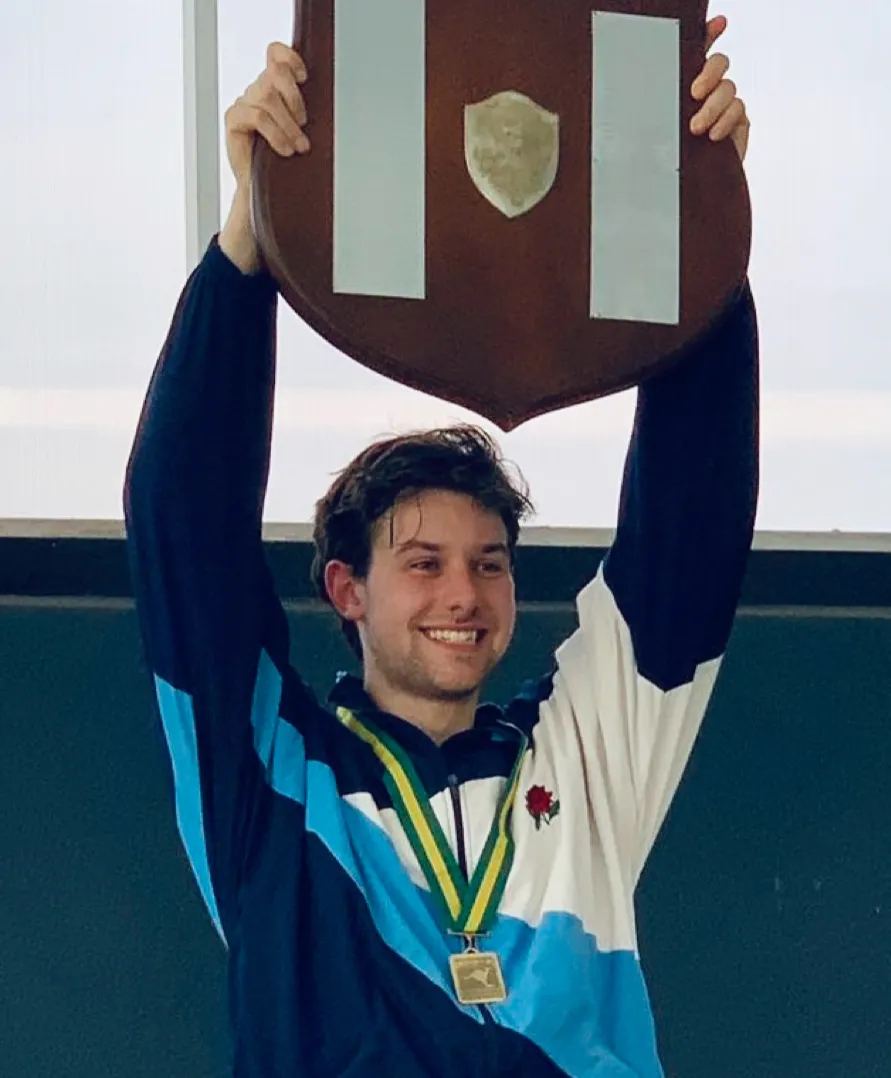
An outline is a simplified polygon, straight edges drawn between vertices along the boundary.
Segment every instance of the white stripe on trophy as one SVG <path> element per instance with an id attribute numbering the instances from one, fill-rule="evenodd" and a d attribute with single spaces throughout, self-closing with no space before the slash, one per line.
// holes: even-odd
<path id="1" fill-rule="evenodd" d="M 680 27 L 675 19 L 593 12 L 592 205 L 590 316 L 596 318 L 677 325 L 680 316 Z"/>
<path id="2" fill-rule="evenodd" d="M 425 0 L 335 0 L 334 93 L 334 127 L 333 292 L 420 300 L 425 297 Z"/>

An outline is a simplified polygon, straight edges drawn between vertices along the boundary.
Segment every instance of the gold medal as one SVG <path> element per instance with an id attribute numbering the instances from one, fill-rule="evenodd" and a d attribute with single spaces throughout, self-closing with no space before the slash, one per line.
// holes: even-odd
<path id="1" fill-rule="evenodd" d="M 507 992 L 498 954 L 470 949 L 463 953 L 451 955 L 449 959 L 454 986 L 459 1002 L 465 1005 L 476 1005 L 502 1003 L 507 999 Z"/>

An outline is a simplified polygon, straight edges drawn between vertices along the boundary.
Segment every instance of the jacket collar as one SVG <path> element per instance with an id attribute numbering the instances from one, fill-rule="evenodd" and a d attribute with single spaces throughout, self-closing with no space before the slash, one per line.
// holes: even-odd
<path id="1" fill-rule="evenodd" d="M 410 752 L 438 751 L 438 746 L 424 731 L 403 718 L 381 710 L 366 691 L 361 680 L 356 676 L 340 672 L 327 698 L 331 708 L 346 707 L 360 717 L 365 717 Z M 448 739 L 450 745 L 459 741 L 469 749 L 476 745 L 501 737 L 510 730 L 501 724 L 504 714 L 500 706 L 486 702 L 477 709 L 473 727 Z"/>

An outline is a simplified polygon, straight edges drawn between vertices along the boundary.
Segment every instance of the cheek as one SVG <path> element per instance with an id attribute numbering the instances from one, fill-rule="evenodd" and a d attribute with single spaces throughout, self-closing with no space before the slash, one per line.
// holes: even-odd
<path id="1" fill-rule="evenodd" d="M 491 598 L 492 606 L 497 613 L 502 630 L 508 636 L 512 633 L 516 618 L 516 604 L 514 587 L 512 581 L 501 586 Z"/>
<path id="2" fill-rule="evenodd" d="M 411 581 L 404 578 L 396 577 L 377 582 L 375 587 L 369 591 L 366 613 L 367 622 L 376 632 L 391 634 L 405 630 L 418 620 L 423 620 L 423 616 L 433 602 L 429 587 L 425 587 L 423 581 Z"/>

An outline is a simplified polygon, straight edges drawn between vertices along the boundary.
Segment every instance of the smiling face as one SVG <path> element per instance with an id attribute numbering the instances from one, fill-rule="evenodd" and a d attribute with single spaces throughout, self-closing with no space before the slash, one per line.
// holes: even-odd
<path id="1" fill-rule="evenodd" d="M 325 573 L 330 595 L 341 614 L 356 623 L 362 643 L 366 684 L 377 699 L 412 698 L 441 703 L 475 702 L 483 681 L 507 650 L 515 623 L 514 584 L 505 526 L 497 513 L 482 508 L 467 495 L 438 490 L 429 490 L 400 502 L 374 526 L 369 572 L 363 581 L 353 577 L 344 563 L 330 563 Z"/>

